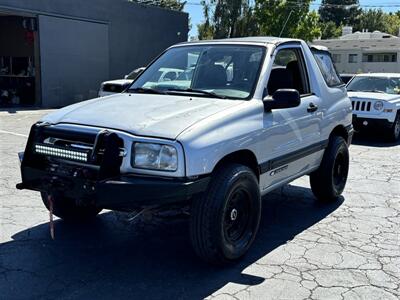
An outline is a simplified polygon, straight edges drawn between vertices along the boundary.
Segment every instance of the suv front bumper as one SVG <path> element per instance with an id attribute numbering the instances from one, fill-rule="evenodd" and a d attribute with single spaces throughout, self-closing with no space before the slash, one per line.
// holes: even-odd
<path id="1" fill-rule="evenodd" d="M 20 155 L 22 183 L 16 185 L 18 189 L 28 189 L 43 192 L 52 195 L 60 195 L 75 202 L 79 205 L 89 204 L 104 208 L 116 210 L 127 210 L 151 206 L 179 203 L 187 201 L 194 195 L 206 191 L 210 178 L 205 176 L 194 179 L 183 177 L 177 178 L 120 173 L 121 158 L 120 149 L 124 144 L 116 134 L 105 131 L 101 131 L 96 134 L 86 134 L 61 131 L 48 125 L 37 124 L 32 127 L 24 154 Z M 50 139 L 59 139 L 72 140 L 73 145 L 83 141 L 92 147 L 86 152 L 77 152 L 77 147 L 54 145 L 50 143 L 42 144 Z M 85 155 L 85 160 L 81 159 Z"/>
<path id="2" fill-rule="evenodd" d="M 388 129 L 392 127 L 393 123 L 386 119 L 382 119 L 363 117 L 359 117 L 355 115 L 353 115 L 353 120 L 352 122 L 355 129 L 355 130 L 359 131 L 365 129 L 382 129 L 380 128 Z"/>
<path id="3" fill-rule="evenodd" d="M 151 206 L 174 204 L 185 202 L 195 195 L 204 192 L 207 187 L 211 177 L 203 177 L 192 180 L 186 179 L 174 179 L 135 175 L 123 175 L 113 178 L 98 181 L 94 181 L 76 177 L 62 176 L 48 173 L 47 171 L 27 167 L 22 169 L 23 175 L 26 180 L 24 182 L 17 185 L 17 189 L 28 189 L 43 192 L 61 194 L 66 198 L 83 203 L 89 203 L 99 207 L 114 210 L 128 210 Z"/>

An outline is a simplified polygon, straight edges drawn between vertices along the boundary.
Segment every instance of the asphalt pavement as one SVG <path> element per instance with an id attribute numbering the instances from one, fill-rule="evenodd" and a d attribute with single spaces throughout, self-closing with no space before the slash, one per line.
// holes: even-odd
<path id="1" fill-rule="evenodd" d="M 55 240 L 50 240 L 48 214 L 38 193 L 30 191 L 17 191 L 14 185 L 20 181 L 17 152 L 24 149 L 30 126 L 48 111 L 41 110 L 23 111 L 0 111 L 0 299 L 111 299 L 203 299 L 317 299 L 400 299 L 400 143 L 390 144 L 375 136 L 357 136 L 350 149 L 351 163 L 348 183 L 342 198 L 335 203 L 326 205 L 316 203 L 309 187 L 308 178 L 304 177 L 264 197 L 261 227 L 255 242 L 247 256 L 237 264 L 226 268 L 211 267 L 199 260 L 192 251 L 189 239 L 187 217 L 142 220 L 132 223 L 122 214 L 105 211 L 91 224 L 71 225 L 59 220 L 55 221 Z"/>

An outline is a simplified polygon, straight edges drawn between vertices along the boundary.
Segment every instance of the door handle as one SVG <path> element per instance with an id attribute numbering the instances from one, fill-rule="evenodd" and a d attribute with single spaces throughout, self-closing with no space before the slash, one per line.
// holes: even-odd
<path id="1" fill-rule="evenodd" d="M 307 109 L 307 112 L 314 112 L 318 110 L 318 106 L 313 103 L 310 103 Z"/>

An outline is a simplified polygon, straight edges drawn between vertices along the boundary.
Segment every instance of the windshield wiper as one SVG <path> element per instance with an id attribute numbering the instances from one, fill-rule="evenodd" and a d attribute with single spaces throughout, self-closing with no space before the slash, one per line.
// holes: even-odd
<path id="1" fill-rule="evenodd" d="M 362 92 L 367 92 L 380 93 L 384 93 L 385 95 L 385 92 L 380 90 L 374 89 L 372 90 L 362 90 Z"/>
<path id="2" fill-rule="evenodd" d="M 128 92 L 136 92 L 140 93 L 157 94 L 166 94 L 166 92 L 160 90 L 149 88 L 144 88 L 140 87 L 138 88 L 134 88 L 128 89 Z"/>
<path id="3" fill-rule="evenodd" d="M 168 91 L 177 92 L 192 93 L 196 93 L 211 96 L 217 98 L 226 99 L 226 96 L 215 94 L 217 93 L 211 92 L 210 92 L 198 89 L 187 88 L 183 89 L 179 89 L 171 88 L 172 89 L 168 89 Z"/>

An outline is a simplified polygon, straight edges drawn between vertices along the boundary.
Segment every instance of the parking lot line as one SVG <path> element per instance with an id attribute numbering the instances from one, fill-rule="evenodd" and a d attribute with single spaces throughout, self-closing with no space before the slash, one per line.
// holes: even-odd
<path id="1" fill-rule="evenodd" d="M 28 138 L 28 135 L 18 133 L 2 130 L 0 128 L 0 133 L 14 135 L 14 136 L 18 136 L 26 138 Z"/>

